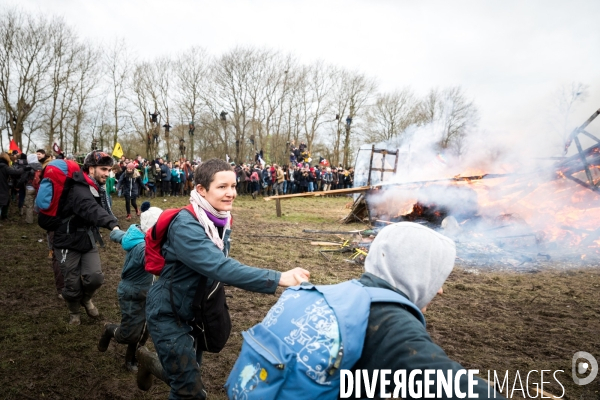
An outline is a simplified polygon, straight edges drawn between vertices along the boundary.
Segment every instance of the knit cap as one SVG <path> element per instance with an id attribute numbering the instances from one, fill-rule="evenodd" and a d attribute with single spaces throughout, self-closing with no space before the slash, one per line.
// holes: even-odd
<path id="1" fill-rule="evenodd" d="M 140 219 L 140 227 L 145 234 L 157 221 L 163 210 L 157 207 L 151 207 L 146 211 L 142 212 Z"/>

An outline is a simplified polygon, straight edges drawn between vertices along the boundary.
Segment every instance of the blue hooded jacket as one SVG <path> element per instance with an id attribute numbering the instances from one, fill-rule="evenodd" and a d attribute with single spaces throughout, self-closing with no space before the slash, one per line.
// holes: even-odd
<path id="1" fill-rule="evenodd" d="M 121 244 L 123 249 L 127 252 L 121 275 L 121 281 L 119 284 L 119 289 L 123 286 L 135 287 L 136 289 L 148 290 L 152 283 L 152 274 L 145 271 L 145 235 L 141 230 L 139 225 L 131 224 L 127 231 L 116 230 L 111 232 L 110 239 L 113 241 Z"/>

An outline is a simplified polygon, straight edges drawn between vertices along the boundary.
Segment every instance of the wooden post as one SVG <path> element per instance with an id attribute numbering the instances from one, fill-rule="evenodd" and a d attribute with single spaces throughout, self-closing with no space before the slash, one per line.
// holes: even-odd
<path id="1" fill-rule="evenodd" d="M 280 199 L 276 199 L 276 211 L 277 217 L 281 217 L 281 201 Z"/>
<path id="2" fill-rule="evenodd" d="M 372 167 L 373 157 L 375 150 L 375 145 L 373 144 L 372 146 L 370 159 L 369 166 L 369 171 L 368 175 L 367 186 L 370 186 L 371 184 L 371 177 Z"/>
<path id="3" fill-rule="evenodd" d="M 385 163 L 385 159 L 387 154 L 387 150 L 383 150 L 381 151 L 382 155 L 381 172 L 381 176 L 380 181 L 382 182 L 384 181 Z"/>
<path id="4" fill-rule="evenodd" d="M 584 167 L 585 171 L 587 177 L 592 190 L 595 190 L 596 186 L 593 180 L 590 169 L 589 168 L 586 157 L 584 153 L 579 140 L 577 136 L 574 136 L 573 139 L 577 147 L 577 149 Z"/>

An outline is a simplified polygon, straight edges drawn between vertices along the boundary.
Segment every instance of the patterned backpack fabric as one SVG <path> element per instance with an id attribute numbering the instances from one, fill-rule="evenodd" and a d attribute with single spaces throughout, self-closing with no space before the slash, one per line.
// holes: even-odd
<path id="1" fill-rule="evenodd" d="M 414 304 L 399 294 L 387 289 L 366 287 L 355 279 L 335 285 L 316 286 L 309 284 L 288 288 L 269 312 L 263 321 L 241 334 L 244 340 L 241 352 L 225 385 L 229 399 L 290 399 L 295 398 L 338 399 L 340 387 L 340 369 L 349 369 L 361 358 L 371 302 L 387 302 L 398 303 L 411 310 L 425 326 L 425 321 L 421 312 Z"/>

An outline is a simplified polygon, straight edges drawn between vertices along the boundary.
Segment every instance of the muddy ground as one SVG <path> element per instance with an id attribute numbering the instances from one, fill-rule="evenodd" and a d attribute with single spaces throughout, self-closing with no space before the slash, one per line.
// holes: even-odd
<path id="1" fill-rule="evenodd" d="M 515 374 L 519 371 L 523 380 L 530 370 L 565 370 L 556 375 L 565 389 L 564 399 L 599 399 L 599 378 L 587 386 L 576 386 L 571 378 L 571 358 L 576 351 L 588 351 L 600 360 L 600 268 L 594 265 L 575 269 L 557 263 L 547 270 L 533 274 L 457 267 L 444 286 L 444 295 L 436 297 L 427 312 L 428 329 L 434 341 L 443 347 L 449 356 L 468 368 L 479 369 L 481 377 L 486 377 L 489 369 L 504 374 L 508 369 L 512 388 Z M 0 222 L 0 251 L 3 261 L 0 265 L 0 399 L 165 399 L 168 395 L 168 386 L 157 381 L 148 393 L 137 389 L 134 376 L 123 369 L 125 346 L 112 343 L 106 353 L 98 353 L 96 345 L 105 322 L 118 322 L 120 317 L 116 292 L 125 252 L 111 242 L 101 252 L 105 284 L 94 300 L 103 317 L 97 322 L 82 315 L 82 326 L 69 327 L 66 305 L 56 297 L 44 232 L 36 225 L 26 226 L 13 205 L 10 220 Z M 346 261 L 348 255 L 334 255 L 329 263 L 308 240 L 272 236 L 276 235 L 337 241 L 335 235 L 303 234 L 302 229 L 343 230 L 363 228 L 363 225 L 340 225 L 337 221 L 347 213 L 347 198 L 321 199 L 296 199 L 283 202 L 283 218 L 275 218 L 275 203 L 241 197 L 235 202 L 232 256 L 247 264 L 280 270 L 300 266 L 310 270 L 314 284 L 334 283 L 361 276 L 362 267 Z M 225 349 L 219 354 L 206 354 L 203 369 L 205 384 L 212 399 L 226 398 L 222 387 L 241 347 L 241 332 L 261 320 L 279 296 L 255 294 L 229 287 L 228 292 L 234 296 L 229 302 L 234 327 L 232 335 Z M 546 376 L 544 388 L 558 396 L 563 390 L 551 377 Z M 170 199 L 166 202 L 158 201 L 152 203 L 163 208 L 184 205 L 184 199 Z M 125 213 L 123 199 L 114 199 L 117 216 L 124 222 Z M 539 375 L 531 374 L 530 389 L 539 383 Z M 515 392 L 512 398 L 519 398 L 520 392 Z"/>

